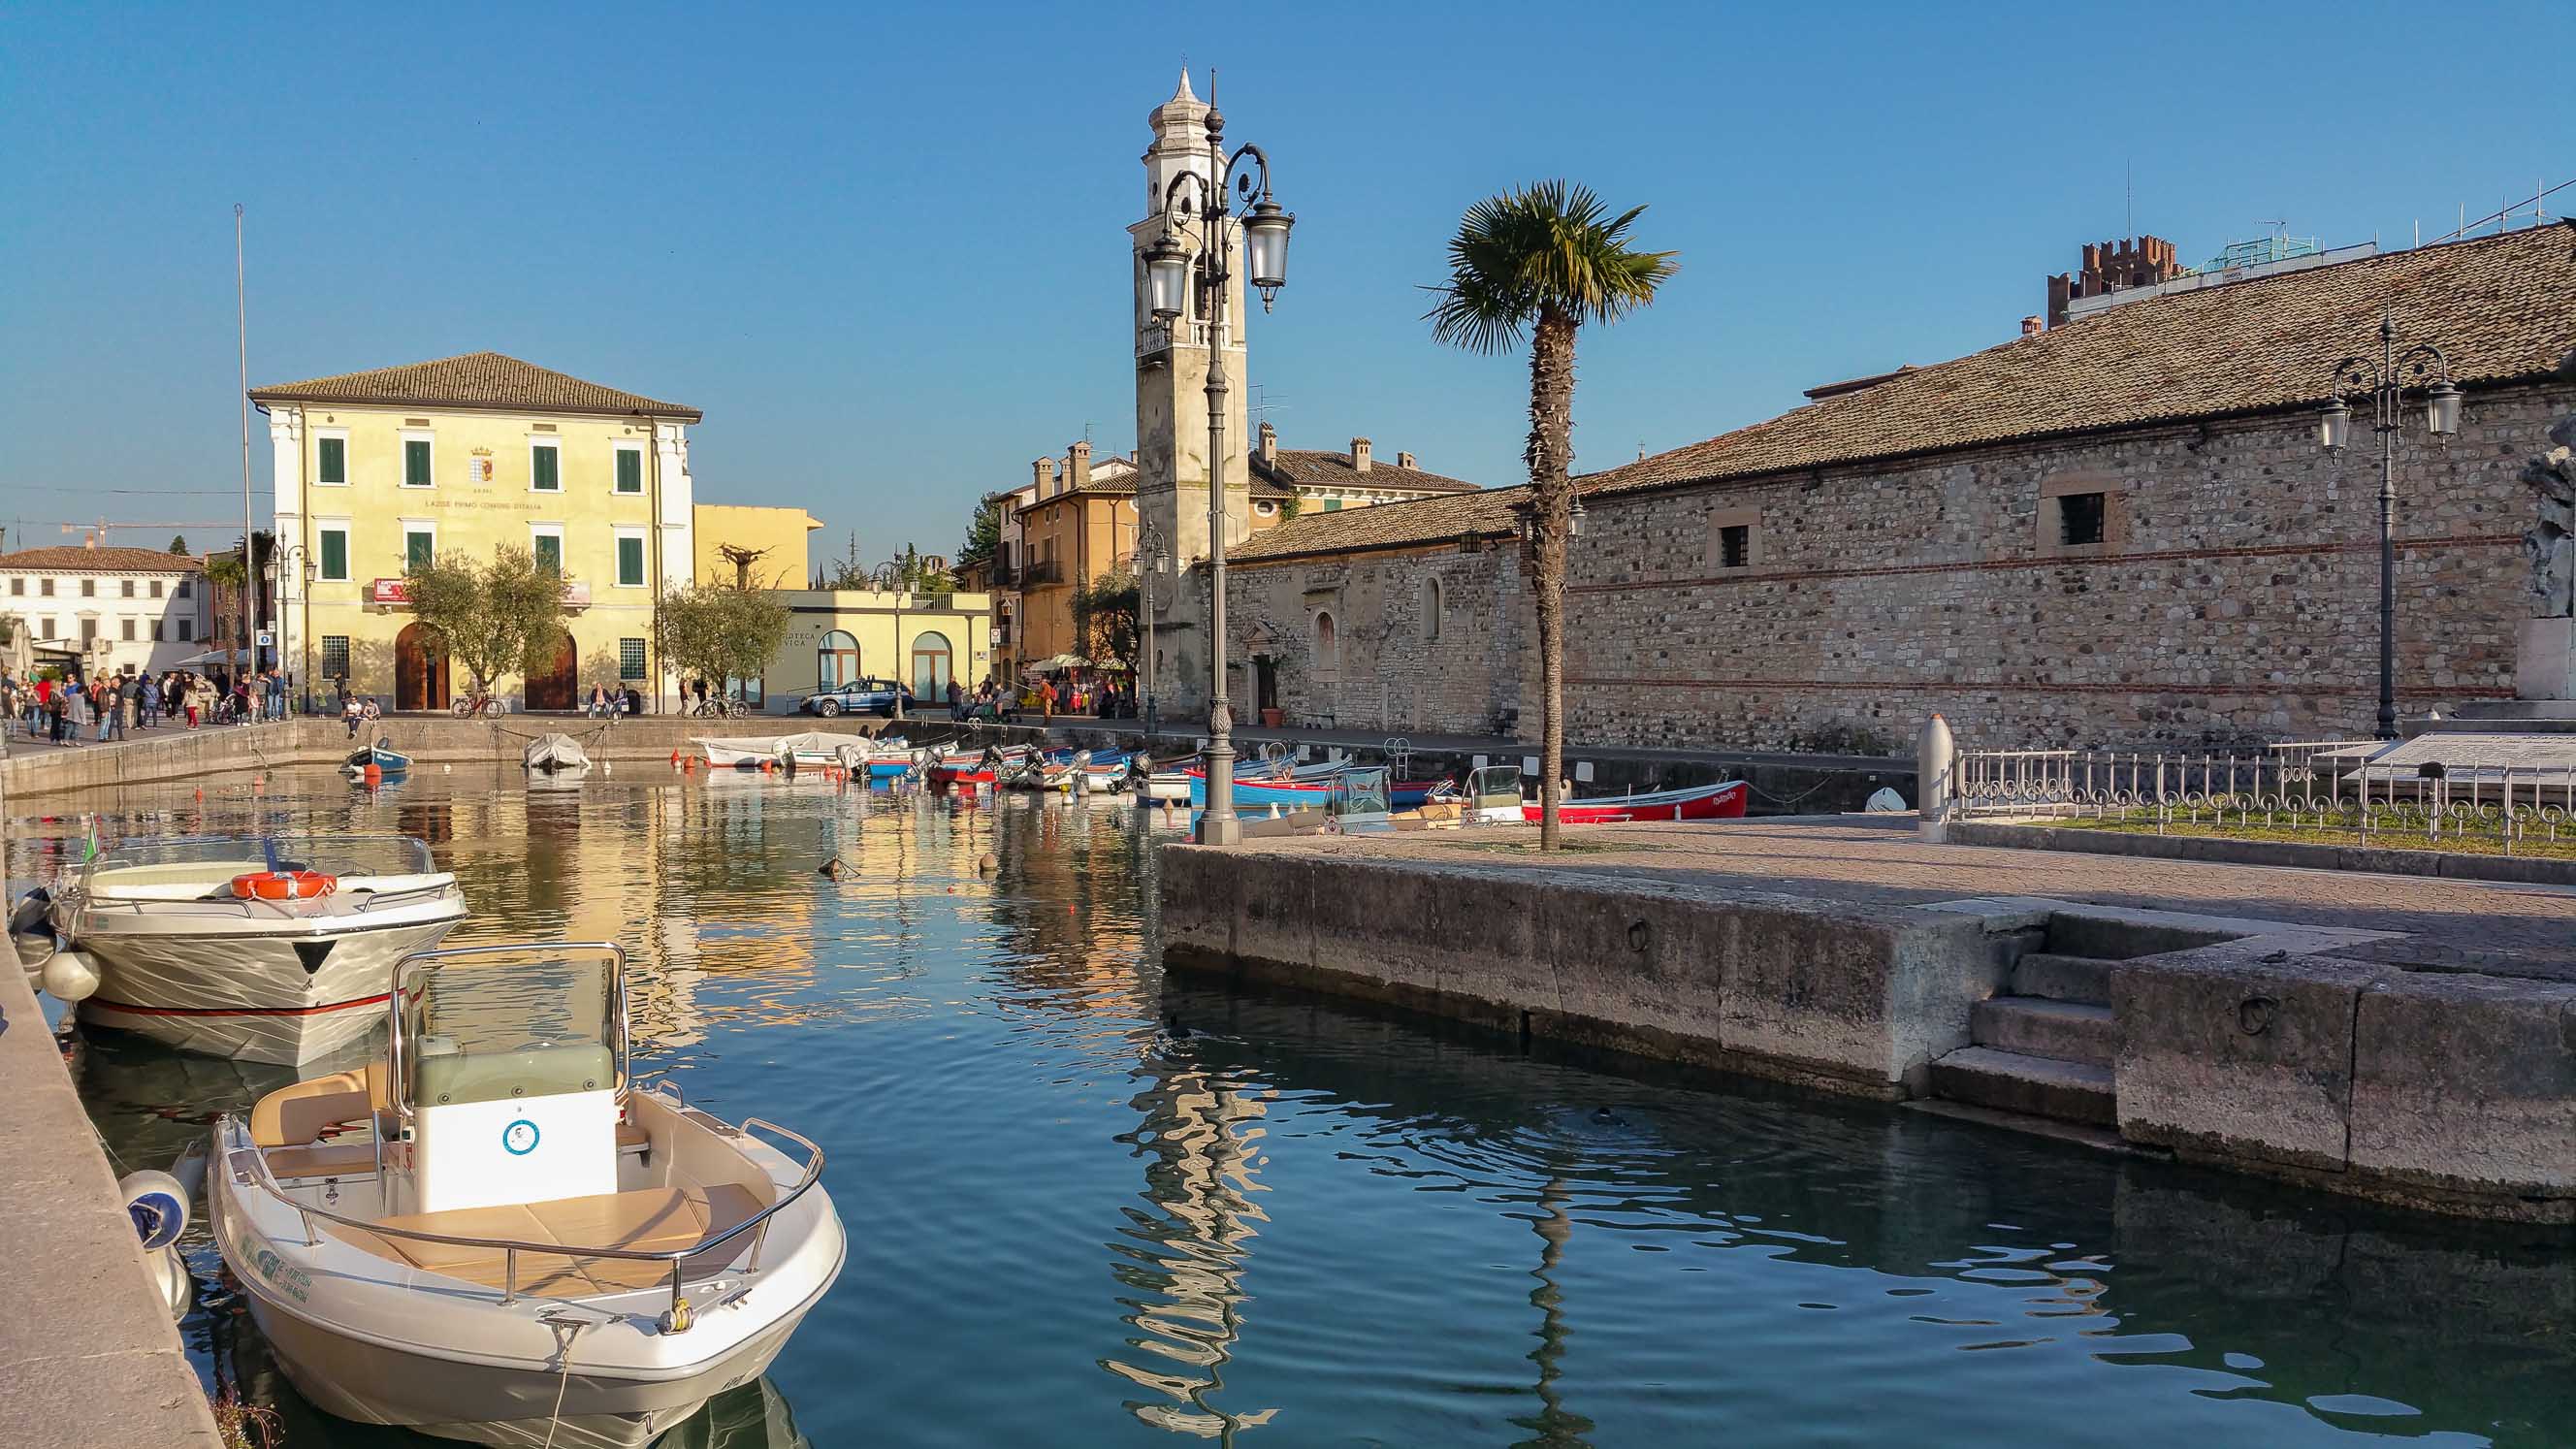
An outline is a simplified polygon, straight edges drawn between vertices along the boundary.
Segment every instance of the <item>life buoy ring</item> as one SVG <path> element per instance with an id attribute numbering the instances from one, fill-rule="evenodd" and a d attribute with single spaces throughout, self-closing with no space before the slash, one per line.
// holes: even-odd
<path id="1" fill-rule="evenodd" d="M 336 890 L 337 877 L 308 869 L 283 872 L 257 872 L 235 877 L 231 884 L 237 898 L 275 901 L 307 899 L 325 896 Z"/>

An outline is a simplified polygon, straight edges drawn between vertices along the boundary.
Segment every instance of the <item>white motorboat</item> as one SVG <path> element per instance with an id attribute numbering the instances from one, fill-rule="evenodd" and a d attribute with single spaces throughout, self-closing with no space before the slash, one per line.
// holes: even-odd
<path id="1" fill-rule="evenodd" d="M 387 979 L 391 1022 L 385 1058 L 365 1069 L 296 1083 L 217 1123 L 207 1193 L 214 1240 L 286 1375 L 309 1401 L 343 1418 L 490 1445 L 639 1446 L 695 1415 L 711 1396 L 760 1375 L 839 1274 L 846 1252 L 843 1228 L 819 1181 L 824 1154 L 803 1136 L 755 1118 L 731 1125 L 687 1105 L 671 1084 L 641 1091 L 630 1083 L 623 951 L 607 942 L 462 947 L 406 957 Z"/>
<path id="2" fill-rule="evenodd" d="M 777 736 L 693 740 L 700 746 L 709 765 L 718 768 L 756 768 L 764 762 L 779 762 L 792 755 L 799 767 L 838 763 L 844 747 L 870 754 L 874 742 L 866 735 L 813 731 Z"/>
<path id="3" fill-rule="evenodd" d="M 592 763 L 580 742 L 570 735 L 559 733 L 548 733 L 530 741 L 523 751 L 523 768 L 538 772 L 574 771 L 587 769 Z"/>
<path id="4" fill-rule="evenodd" d="M 298 839 L 243 836 L 170 837 L 122 844 L 91 859 L 52 902 L 51 919 L 62 950 L 77 955 L 95 971 L 95 990 L 76 1007 L 81 1020 L 92 1026 L 131 1031 L 181 1050 L 291 1066 L 314 1060 L 355 1042 L 377 1021 L 391 967 L 405 955 L 437 945 L 468 912 L 454 875 L 436 869 L 426 843 L 411 837 L 344 835 Z"/>
<path id="5" fill-rule="evenodd" d="M 763 760 L 773 760 L 777 757 L 779 737 L 763 737 L 699 738 L 691 741 L 700 747 L 706 761 L 712 768 L 756 768 Z"/>

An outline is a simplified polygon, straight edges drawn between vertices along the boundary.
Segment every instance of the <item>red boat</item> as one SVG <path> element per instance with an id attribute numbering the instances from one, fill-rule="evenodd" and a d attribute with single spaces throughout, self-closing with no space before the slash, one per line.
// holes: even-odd
<path id="1" fill-rule="evenodd" d="M 958 785 L 993 785 L 997 779 L 994 763 L 981 751 L 968 753 L 944 753 L 934 757 L 927 770 L 927 779 L 932 786 Z"/>
<path id="2" fill-rule="evenodd" d="M 1618 797 L 1559 801 L 1559 819 L 1565 824 L 1593 824 L 1641 821 L 1676 821 L 1743 818 L 1749 799 L 1749 783 L 1742 780 Z M 1524 819 L 1534 824 L 1542 819 L 1542 806 L 1534 801 L 1523 804 Z"/>

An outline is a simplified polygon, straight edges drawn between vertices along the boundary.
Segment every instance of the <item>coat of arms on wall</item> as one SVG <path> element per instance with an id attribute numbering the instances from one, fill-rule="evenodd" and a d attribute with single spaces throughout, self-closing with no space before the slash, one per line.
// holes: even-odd
<path id="1" fill-rule="evenodd" d="M 478 449 L 473 450 L 467 461 L 468 483 L 480 485 L 487 485 L 493 482 L 496 475 L 494 459 L 489 449 Z"/>

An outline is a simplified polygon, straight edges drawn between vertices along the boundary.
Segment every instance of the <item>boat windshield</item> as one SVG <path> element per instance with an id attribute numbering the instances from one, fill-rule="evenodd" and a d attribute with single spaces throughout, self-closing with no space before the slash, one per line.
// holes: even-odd
<path id="1" fill-rule="evenodd" d="M 624 1081 L 627 1046 L 621 952 L 609 945 L 547 943 L 539 945 L 461 948 L 413 955 L 397 968 L 392 1053 L 405 1104 L 414 1107 L 608 1089 Z"/>
<path id="2" fill-rule="evenodd" d="M 169 837 L 140 837 L 121 841 L 99 851 L 84 867 L 89 880 L 113 873 L 143 874 L 158 879 L 221 879 L 252 871 L 313 870 L 336 876 L 376 876 L 426 874 L 436 870 L 428 846 L 417 838 L 394 835 L 259 836 L 244 833 Z"/>
<path id="3" fill-rule="evenodd" d="M 1519 806 L 1523 801 L 1522 775 L 1518 767 L 1513 765 L 1488 765 L 1475 770 L 1470 778 L 1469 793 L 1480 808 L 1500 805 Z"/>
<path id="4" fill-rule="evenodd" d="M 1335 777 L 1330 806 L 1331 813 L 1342 816 L 1383 816 L 1389 812 L 1388 768 L 1381 766 L 1348 768 Z"/>

